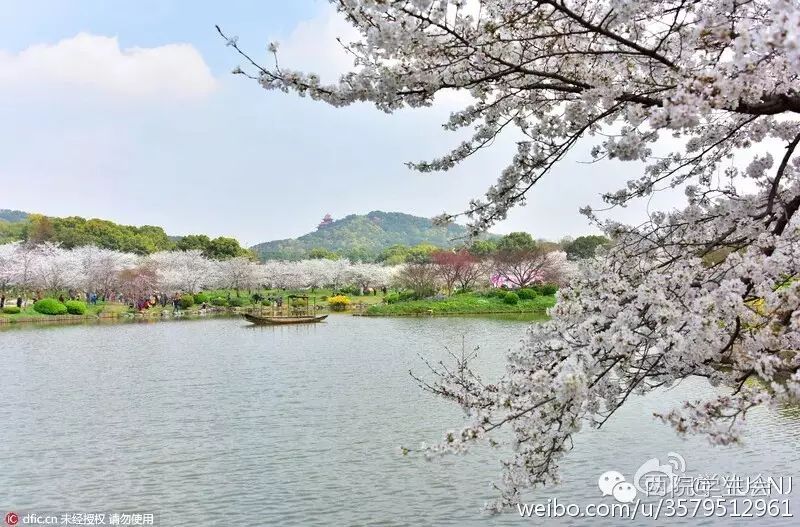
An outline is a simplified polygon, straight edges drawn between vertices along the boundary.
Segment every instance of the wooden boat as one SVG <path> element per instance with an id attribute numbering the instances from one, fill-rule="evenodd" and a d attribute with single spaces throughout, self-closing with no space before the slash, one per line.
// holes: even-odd
<path id="1" fill-rule="evenodd" d="M 290 316 L 269 316 L 265 315 L 243 314 L 242 316 L 248 321 L 254 324 L 259 325 L 284 324 L 312 323 L 324 321 L 328 315 L 312 315 Z"/>

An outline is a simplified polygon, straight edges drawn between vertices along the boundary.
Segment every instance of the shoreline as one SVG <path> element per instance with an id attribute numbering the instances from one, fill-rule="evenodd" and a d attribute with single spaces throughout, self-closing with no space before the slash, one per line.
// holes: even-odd
<path id="1" fill-rule="evenodd" d="M 371 317 L 429 317 L 452 316 L 490 315 L 533 315 L 547 317 L 546 309 L 533 311 L 528 310 L 512 311 L 506 310 L 484 311 L 452 312 L 403 313 L 353 313 L 352 316 Z"/>
<path id="2" fill-rule="evenodd" d="M 209 311 L 203 312 L 183 312 L 179 314 L 163 314 L 163 312 L 145 313 L 133 313 L 121 312 L 101 313 L 94 315 L 51 315 L 36 317 L 0 317 L 0 327 L 36 324 L 43 324 L 95 322 L 110 322 L 114 321 L 123 322 L 148 321 L 171 321 L 185 319 L 193 319 L 219 317 L 237 317 L 248 310 L 237 311 Z"/>
<path id="3" fill-rule="evenodd" d="M 43 322 L 47 323 L 56 322 L 69 322 L 86 321 L 106 319 L 108 320 L 127 317 L 123 314 L 115 313 L 101 314 L 88 316 L 84 315 L 52 315 L 37 317 L 19 317 L 15 318 L 7 317 L 0 317 L 0 325 L 10 325 L 36 323 Z"/>
<path id="4" fill-rule="evenodd" d="M 194 321 L 209 318 L 237 318 L 246 313 L 259 311 L 243 309 L 235 311 L 221 311 L 191 312 L 177 315 L 171 314 L 166 315 L 159 313 L 148 314 L 140 313 L 108 313 L 88 316 L 84 315 L 59 315 L 36 317 L 12 318 L 0 317 L 0 329 L 16 327 L 71 325 L 85 323 L 125 323 L 148 322 Z M 403 318 L 416 317 L 420 318 L 449 317 L 491 316 L 506 315 L 516 317 L 522 316 L 543 319 L 548 318 L 545 311 L 482 311 L 478 312 L 448 312 L 426 313 L 380 314 L 369 314 L 361 312 L 336 312 L 324 313 L 335 316 L 345 316 L 383 318 Z"/>

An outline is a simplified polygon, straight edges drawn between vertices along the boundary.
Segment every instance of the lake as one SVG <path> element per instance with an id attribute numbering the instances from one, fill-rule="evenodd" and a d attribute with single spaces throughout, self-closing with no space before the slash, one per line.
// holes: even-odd
<path id="1" fill-rule="evenodd" d="M 157 525 L 481 525 L 584 524 L 577 520 L 523 519 L 515 512 L 494 516 L 482 512 L 483 504 L 494 496 L 490 483 L 499 479 L 499 452 L 483 447 L 467 455 L 433 461 L 398 454 L 398 446 L 438 441 L 446 430 L 461 427 L 462 411 L 422 391 L 407 372 L 426 373 L 421 356 L 433 361 L 446 357 L 445 346 L 458 350 L 463 338 L 469 347 L 480 345 L 477 369 L 489 380 L 503 373 L 505 353 L 521 339 L 529 322 L 502 318 L 373 318 L 333 316 L 324 324 L 278 327 L 249 327 L 237 319 L 10 328 L 0 331 L 0 423 L 0 509 L 39 513 L 135 511 L 155 514 Z M 602 501 L 596 480 L 607 469 L 630 475 L 646 460 L 680 452 L 686 460 L 687 472 L 797 476 L 800 471 L 800 412 L 793 408 L 776 411 L 761 409 L 753 413 L 744 445 L 713 449 L 701 438 L 682 439 L 652 417 L 652 411 L 669 408 L 688 397 L 701 397 L 713 390 L 700 380 L 686 382 L 679 388 L 632 399 L 603 429 L 581 432 L 563 466 L 561 486 L 538 490 L 530 500 Z M 726 518 L 683 519 L 684 525 L 729 524 Z M 619 525 L 622 521 L 596 521 L 592 525 Z M 763 519 L 750 521 L 753 526 L 770 523 Z"/>

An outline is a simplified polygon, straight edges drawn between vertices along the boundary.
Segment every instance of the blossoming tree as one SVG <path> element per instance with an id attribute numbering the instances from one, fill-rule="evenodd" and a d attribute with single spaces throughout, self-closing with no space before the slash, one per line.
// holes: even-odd
<path id="1" fill-rule="evenodd" d="M 68 285 L 85 291 L 94 292 L 104 292 L 114 290 L 119 284 L 119 274 L 124 270 L 134 267 L 138 259 L 135 255 L 88 245 L 74 248 L 71 251 L 74 261 L 78 265 L 77 274 L 77 279 Z"/>
<path id="2" fill-rule="evenodd" d="M 433 262 L 449 296 L 458 287 L 463 290 L 468 290 L 481 278 L 486 278 L 487 270 L 489 265 L 466 250 L 466 248 L 458 251 L 438 251 L 430 256 Z"/>
<path id="3" fill-rule="evenodd" d="M 270 261 L 259 263 L 245 257 L 235 257 L 224 260 L 215 260 L 204 256 L 200 250 L 165 251 L 143 256 L 90 246 L 83 246 L 69 249 L 47 242 L 37 244 L 15 242 L 0 245 L 0 293 L 12 288 L 25 292 L 36 290 L 41 293 L 56 295 L 69 291 L 84 292 L 123 292 L 127 299 L 138 298 L 128 294 L 149 295 L 156 290 L 163 292 L 194 292 L 218 288 L 230 288 L 238 293 L 262 287 L 288 289 L 312 289 L 330 287 L 336 290 L 345 285 L 367 288 L 388 285 L 400 267 L 340 260 Z"/>
<path id="4" fill-rule="evenodd" d="M 56 245 L 49 242 L 38 244 L 24 248 L 30 251 L 33 256 L 32 274 L 33 284 L 36 288 L 44 291 L 53 292 L 69 288 L 71 284 L 77 283 L 79 278 L 80 261 L 77 253 L 65 250 Z"/>
<path id="5" fill-rule="evenodd" d="M 20 242 L 6 244 L 0 245 L 0 293 L 4 294 L 9 287 L 16 284 L 17 276 L 17 266 L 15 260 L 19 250 Z"/>
<path id="6" fill-rule="evenodd" d="M 241 290 L 249 290 L 259 285 L 259 272 L 258 265 L 247 257 L 235 257 L 217 262 L 218 279 L 219 285 L 234 290 L 238 296 Z"/>
<path id="7" fill-rule="evenodd" d="M 164 251 L 151 254 L 147 258 L 147 262 L 156 269 L 159 286 L 166 290 L 175 291 L 195 292 L 199 291 L 205 286 L 214 286 L 219 280 L 219 268 L 210 260 L 203 256 L 201 250 L 190 250 L 186 251 Z"/>
<path id="8" fill-rule="evenodd" d="M 557 479 L 556 466 L 582 425 L 602 426 L 629 397 L 697 375 L 726 390 L 706 401 L 691 401 L 661 417 L 681 433 L 702 432 L 717 444 L 738 441 L 741 421 L 752 406 L 799 399 L 800 390 L 800 310 L 800 214 L 800 162 L 795 152 L 800 139 L 800 5 L 794 0 L 652 0 L 483 0 L 474 2 L 433 0 L 337 0 L 332 3 L 361 32 L 361 39 L 348 45 L 356 66 L 335 84 L 322 84 L 318 76 L 283 67 L 274 44 L 268 48 L 277 58 L 268 65 L 257 64 L 230 39 L 247 63 L 235 70 L 270 90 L 290 91 L 338 106 L 368 100 L 384 111 L 431 105 L 435 94 L 452 89 L 468 90 L 475 101 L 449 116 L 447 130 L 472 128 L 471 137 L 441 158 L 410 164 L 420 171 L 447 170 L 490 145 L 509 129 L 521 136 L 516 153 L 483 198 L 472 201 L 466 213 L 475 234 L 499 221 L 581 141 L 594 142 L 593 156 L 643 163 L 642 176 L 603 197 L 611 205 L 621 205 L 665 187 L 685 187 L 688 204 L 684 210 L 655 215 L 636 228 L 601 220 L 589 209 L 584 210 L 615 242 L 598 261 L 561 292 L 550 322 L 533 326 L 523 346 L 511 354 L 506 376 L 497 383 L 481 382 L 465 368 L 448 369 L 428 385 L 431 390 L 464 406 L 472 418 L 462 431 L 451 434 L 434 450 L 459 451 L 505 427 L 512 429 L 515 448 L 508 452 L 498 507 L 516 502 L 520 490 Z M 655 155 L 653 145 L 669 136 L 674 151 Z"/>
<path id="9" fill-rule="evenodd" d="M 561 283 L 562 271 L 566 264 L 566 253 L 559 251 L 549 251 L 545 248 L 537 247 L 530 249 L 500 250 L 493 258 L 494 266 L 498 274 L 502 277 L 505 284 L 510 284 L 515 287 L 523 288 L 538 282 Z"/>

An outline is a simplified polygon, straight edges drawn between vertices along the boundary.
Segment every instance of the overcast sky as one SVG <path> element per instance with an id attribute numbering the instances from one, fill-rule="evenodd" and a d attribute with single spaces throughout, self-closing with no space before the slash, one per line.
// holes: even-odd
<path id="1" fill-rule="evenodd" d="M 335 39 L 352 36 L 352 30 L 325 1 L 283 0 L 213 2 L 148 0 L 122 1 L 0 1 L 0 193 L 0 206 L 57 216 L 72 215 L 103 218 L 127 224 L 161 225 L 171 234 L 202 233 L 233 236 L 247 244 L 300 235 L 313 229 L 326 212 L 338 217 L 380 209 L 426 216 L 463 210 L 470 198 L 482 195 L 511 157 L 513 137 L 456 169 L 442 174 L 419 174 L 406 169 L 404 162 L 435 157 L 458 143 L 461 136 L 440 128 L 448 113 L 464 102 L 457 93 L 443 98 L 433 109 L 403 111 L 389 116 L 365 104 L 337 110 L 309 100 L 261 89 L 256 83 L 229 73 L 240 61 L 215 32 L 214 23 L 239 39 L 239 44 L 257 57 L 265 57 L 267 42 L 279 40 L 282 63 L 290 68 L 319 71 L 325 81 L 350 65 Z M 634 163 L 586 164 L 590 143 L 582 145 L 530 194 L 528 204 L 492 230 L 501 233 L 524 229 L 537 237 L 554 239 L 594 232 L 577 208 L 598 203 L 601 191 L 617 189 L 642 169 Z M 633 222 L 643 217 L 646 204 L 613 213 L 618 218 Z M 674 196 L 658 196 L 649 207 L 662 209 L 678 203 Z"/>

